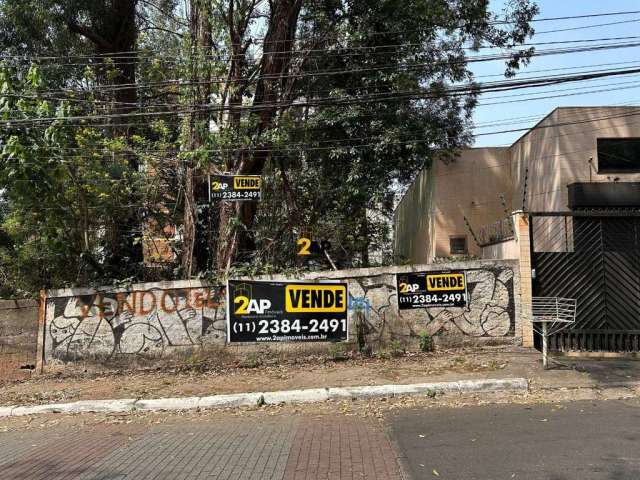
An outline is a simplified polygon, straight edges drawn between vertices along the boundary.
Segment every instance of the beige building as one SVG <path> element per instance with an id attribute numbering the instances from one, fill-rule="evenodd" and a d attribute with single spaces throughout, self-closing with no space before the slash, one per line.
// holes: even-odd
<path id="1" fill-rule="evenodd" d="M 520 258 L 520 248 L 510 238 L 516 236 L 512 213 L 523 210 L 533 212 L 557 212 L 570 210 L 569 185 L 580 183 L 620 183 L 640 181 L 640 107 L 562 107 L 554 110 L 509 147 L 472 148 L 462 151 L 456 160 L 449 163 L 437 162 L 419 174 L 400 202 L 395 212 L 395 252 L 400 258 L 412 263 L 429 263 L 439 258 L 468 255 L 486 258 Z"/>

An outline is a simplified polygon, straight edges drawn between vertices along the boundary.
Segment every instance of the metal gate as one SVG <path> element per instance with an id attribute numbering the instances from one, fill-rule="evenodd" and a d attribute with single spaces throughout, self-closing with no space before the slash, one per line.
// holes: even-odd
<path id="1" fill-rule="evenodd" d="M 629 212 L 595 212 L 541 213 L 530 215 L 534 296 L 554 296 L 577 299 L 576 323 L 572 327 L 550 338 L 550 348 L 557 351 L 640 352 L 640 215 L 637 211 Z"/>

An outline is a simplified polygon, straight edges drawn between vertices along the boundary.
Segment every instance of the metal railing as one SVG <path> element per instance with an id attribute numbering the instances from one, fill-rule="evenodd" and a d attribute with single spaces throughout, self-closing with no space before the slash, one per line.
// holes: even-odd
<path id="1" fill-rule="evenodd" d="M 534 330 L 538 332 L 542 338 L 542 344 L 543 366 L 546 370 L 548 366 L 548 355 L 549 337 L 556 334 L 575 323 L 577 304 L 577 300 L 575 299 L 556 297 L 533 297 L 531 303 L 531 319 Z"/>

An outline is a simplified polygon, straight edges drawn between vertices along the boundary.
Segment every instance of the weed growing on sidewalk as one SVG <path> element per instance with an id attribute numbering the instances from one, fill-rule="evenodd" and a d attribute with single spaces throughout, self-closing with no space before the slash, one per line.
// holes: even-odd
<path id="1" fill-rule="evenodd" d="M 428 332 L 424 331 L 420 333 L 420 335 L 419 346 L 421 351 L 424 352 L 432 352 L 434 348 L 433 338 L 431 336 Z"/>

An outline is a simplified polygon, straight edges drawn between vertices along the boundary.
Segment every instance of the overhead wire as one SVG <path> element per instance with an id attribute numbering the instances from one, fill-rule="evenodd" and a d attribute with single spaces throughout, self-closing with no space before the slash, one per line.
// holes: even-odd
<path id="1" fill-rule="evenodd" d="M 13 98 L 30 99 L 39 99 L 57 101 L 67 101 L 79 103 L 95 103 L 104 104 L 108 106 L 119 105 L 134 105 L 129 102 L 111 102 L 108 100 L 96 100 L 89 98 L 82 99 L 78 98 L 68 98 L 44 96 L 40 93 L 36 94 L 27 95 L 15 93 L 5 93 L 4 96 Z M 593 70 L 589 72 L 582 72 L 574 75 L 581 76 L 575 81 L 590 82 L 599 80 L 603 77 L 599 73 L 610 73 L 613 75 L 624 75 L 633 76 L 638 73 L 624 73 L 619 70 L 604 69 L 600 70 Z M 552 79 L 562 77 L 562 75 L 552 75 L 545 77 L 531 77 L 523 78 L 520 80 L 538 81 L 542 79 Z M 410 90 L 400 90 L 402 91 L 383 92 L 399 95 L 418 93 L 422 91 Z M 155 104 L 147 105 L 147 108 L 154 107 L 179 107 L 175 104 L 164 103 L 160 104 Z M 500 82 L 485 82 L 486 86 L 500 85 Z M 317 95 L 322 93 L 327 94 L 334 90 L 327 90 L 313 93 Z M 573 89 L 565 89 L 561 90 L 550 90 L 545 93 L 560 91 L 568 91 Z M 593 78 L 583 78 L 582 75 L 597 75 Z M 199 104 L 193 106 L 204 107 L 208 106 L 211 104 Z M 514 94 L 515 97 L 529 94 Z M 611 83 L 609 85 L 618 85 L 622 83 Z M 342 89 L 346 94 L 350 89 Z M 504 91 L 495 89 L 496 92 Z M 113 114 L 116 116 L 122 116 L 119 114 Z M 481 87 L 483 84 L 476 84 Z M 359 89 L 359 87 L 354 87 L 354 89 Z M 488 97 L 491 98 L 500 98 L 498 97 Z M 532 84 L 532 88 L 536 86 Z M 486 93 L 492 93 L 491 91 Z"/>
<path id="2" fill-rule="evenodd" d="M 265 152 L 267 153 L 280 152 L 323 151 L 332 150 L 342 148 L 350 149 L 355 148 L 363 148 L 424 143 L 428 143 L 433 140 L 423 138 L 417 139 L 409 139 L 382 143 L 378 137 L 368 137 L 363 137 L 347 139 L 343 141 L 356 140 L 376 140 L 376 143 L 371 143 L 351 145 L 341 145 L 325 147 L 320 147 L 314 146 L 308 147 L 303 144 L 295 145 L 290 148 L 264 148 L 266 149 L 255 148 L 251 149 L 254 153 Z M 638 107 L 630 107 L 633 111 L 594 117 L 593 116 L 573 121 L 568 121 L 558 122 L 537 126 L 536 128 L 542 130 L 549 128 L 553 128 L 590 123 L 640 116 L 640 106 Z M 561 136 L 583 134 L 583 133 L 603 130 L 620 127 L 619 124 L 591 129 L 574 131 L 566 134 L 560 134 L 546 138 L 555 138 Z M 527 132 L 531 130 L 530 128 L 519 128 L 517 129 L 511 129 L 480 133 L 475 136 L 483 136 L 517 132 Z M 223 153 L 236 151 L 239 149 L 198 149 L 199 152 L 214 153 Z M 639 123 L 637 122 L 626 122 L 621 125 L 629 125 Z M 328 140 L 325 142 L 331 142 L 335 140 Z M 163 149 L 156 152 L 162 153 Z M 183 151 L 183 153 L 188 153 L 188 151 Z M 316 143 L 322 143 L 322 141 Z"/>
<path id="3" fill-rule="evenodd" d="M 281 80 L 292 78 L 320 77 L 370 72 L 375 72 L 392 70 L 403 71 L 410 71 L 436 65 L 444 65 L 467 64 L 508 59 L 512 57 L 512 53 L 504 54 L 478 55 L 458 59 L 436 60 L 425 62 L 417 62 L 404 65 L 392 64 L 384 64 L 368 68 L 347 68 L 327 70 L 308 71 L 288 74 L 272 74 L 260 76 L 256 79 L 265 80 L 276 79 Z M 247 78 L 235 79 L 230 79 L 225 76 L 214 76 L 209 79 L 198 81 L 186 81 L 182 79 L 172 79 L 144 84 L 136 83 L 128 83 L 112 85 L 100 85 L 92 86 L 92 90 L 107 91 L 129 90 L 133 88 L 147 88 L 165 86 L 176 86 L 183 87 L 222 84 L 245 83 Z M 534 57 L 606 50 L 612 50 L 624 48 L 634 48 L 640 46 L 640 42 L 620 42 L 615 43 L 595 45 L 584 47 L 552 48 L 535 51 L 531 56 Z"/>
<path id="4" fill-rule="evenodd" d="M 572 20 L 578 20 L 588 18 L 595 18 L 615 16 L 622 16 L 640 14 L 640 10 L 628 10 L 624 11 L 602 12 L 587 14 L 552 17 L 531 18 L 530 23 L 561 21 Z M 402 34 L 415 32 L 418 30 L 410 30 L 405 29 L 401 30 L 371 31 L 366 33 L 366 37 L 387 36 L 385 35 Z M 267 41 L 265 36 L 255 36 L 251 38 L 253 42 L 258 42 L 262 45 L 272 43 L 280 43 L 289 42 L 289 40 L 275 40 Z M 511 20 L 495 18 L 486 22 L 489 25 L 510 25 L 517 22 Z M 121 53 L 136 53 L 141 50 L 129 50 Z M 107 53 L 102 54 L 95 54 L 108 57 L 113 54 Z M 212 49 L 213 45 L 203 47 Z M 233 45 L 245 45 L 243 44 L 230 44 Z"/>
<path id="5" fill-rule="evenodd" d="M 537 128 L 554 128 L 560 126 L 565 126 L 583 123 L 594 122 L 626 116 L 635 116 L 640 115 L 640 106 L 637 112 L 622 115 L 598 117 L 575 122 L 566 122 L 556 123 L 540 126 Z M 570 135 L 577 135 L 614 128 L 620 128 L 619 124 L 591 129 L 574 131 L 564 134 L 560 134 L 549 137 L 544 137 L 547 139 Z M 579 153 L 588 153 L 594 150 L 590 148 L 588 149 L 552 154 L 543 155 L 538 158 L 548 158 L 571 155 Z M 157 200 L 153 200 L 144 204 L 128 204 L 120 206 L 123 208 L 131 208 L 136 207 L 143 208 L 147 208 L 151 205 L 157 208 Z M 531 196 L 544 194 L 563 189 L 561 188 L 546 192 L 531 193 Z M 621 125 L 639 124 L 639 122 L 627 122 Z M 489 166 L 483 168 L 496 168 L 496 166 Z M 206 178 L 208 175 L 201 175 L 200 178 Z M 137 230 L 136 232 L 144 233 L 144 230 Z M 47 207 L 45 208 L 60 209 L 57 207 Z M 101 228 L 97 231 L 104 231 L 104 228 Z M 96 206 L 96 209 L 104 208 Z M 506 164 L 501 165 L 506 167 Z M 442 176 L 449 174 L 439 175 Z M 451 173 L 453 176 L 455 173 Z"/>
<path id="6" fill-rule="evenodd" d="M 140 112 L 124 112 L 104 114 L 78 115 L 50 117 L 13 118 L 1 120 L 0 124 L 9 127 L 13 125 L 30 124 L 45 122 L 59 122 L 69 120 L 77 121 L 116 118 L 143 117 L 155 117 L 163 115 L 174 115 L 179 114 L 232 111 L 237 113 L 243 111 L 256 112 L 272 108 L 299 107 L 318 107 L 340 105 L 347 105 L 394 100 L 429 99 L 439 99 L 449 96 L 460 96 L 491 91 L 501 91 L 537 87 L 569 82 L 640 73 L 640 68 L 586 74 L 565 75 L 533 78 L 522 80 L 510 80 L 499 82 L 490 82 L 455 85 L 445 88 L 432 89 L 399 94 L 395 92 L 387 92 L 355 96 L 331 97 L 302 101 L 261 103 L 257 105 L 243 105 L 239 106 L 210 104 L 168 111 Z"/>
<path id="7" fill-rule="evenodd" d="M 370 55 L 399 55 L 399 49 L 413 47 L 426 47 L 425 43 L 409 43 L 385 44 L 370 46 L 352 46 L 330 47 L 314 49 L 302 49 L 275 51 L 266 52 L 272 58 L 280 58 L 275 54 L 283 54 L 287 59 L 294 55 L 313 53 L 330 58 L 334 56 L 341 57 L 347 56 L 364 55 L 358 51 L 374 50 L 365 54 Z M 145 51 L 148 57 L 139 53 L 128 55 L 124 53 L 114 53 L 113 57 L 108 57 L 109 63 L 97 64 L 91 61 L 97 58 L 104 59 L 104 57 L 83 56 L 87 62 L 43 64 L 37 64 L 41 67 L 92 66 L 138 65 L 148 62 L 158 62 L 179 63 L 183 61 L 168 54 L 159 55 L 156 51 Z M 634 40 L 640 38 L 640 36 L 619 36 L 617 37 L 610 37 L 539 42 L 525 42 L 513 45 L 482 45 L 478 47 L 459 47 L 463 50 L 474 51 L 481 49 L 497 49 L 518 51 L 517 48 L 535 46 L 598 42 L 610 42 L 624 40 Z M 5 59 L 30 61 L 47 60 L 57 60 L 70 58 L 65 56 L 50 56 L 46 57 L 32 56 L 0 55 L 0 60 Z M 214 58 L 219 61 L 228 61 L 234 59 L 237 55 L 226 56 L 203 54 L 201 58 Z M 126 62 L 121 60 L 132 60 Z M 385 49 L 394 49 L 389 51 Z"/>

